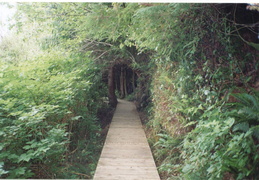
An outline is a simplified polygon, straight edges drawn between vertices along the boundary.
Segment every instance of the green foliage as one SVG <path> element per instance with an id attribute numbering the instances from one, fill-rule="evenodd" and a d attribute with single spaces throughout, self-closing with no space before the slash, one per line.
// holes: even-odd
<path id="1" fill-rule="evenodd" d="M 259 104 L 258 93 L 250 94 L 233 94 L 238 102 L 226 105 L 231 98 L 230 92 L 238 86 L 242 86 L 248 89 L 256 82 L 258 67 L 258 58 L 254 52 L 246 52 L 241 41 L 232 35 L 237 31 L 229 19 L 229 14 L 225 14 L 226 8 L 224 4 L 154 4 L 118 3 L 69 3 L 19 3 L 15 26 L 18 36 L 3 40 L 1 48 L 0 98 L 1 138 L 0 171 L 2 177 L 19 178 L 32 178 L 35 164 L 45 166 L 50 173 L 45 176 L 49 178 L 91 178 L 98 158 L 93 153 L 100 151 L 100 139 L 95 133 L 99 128 L 96 122 L 96 114 L 101 105 L 101 96 L 105 96 L 105 89 L 101 81 L 102 72 L 113 63 L 128 62 L 138 75 L 138 85 L 135 97 L 148 98 L 151 103 L 146 105 L 151 115 L 148 125 L 152 128 L 152 138 L 154 154 L 163 179 L 223 179 L 232 176 L 238 179 L 255 178 L 258 167 L 258 116 Z M 92 61 L 90 55 L 96 57 Z"/>
<path id="2" fill-rule="evenodd" d="M 233 95 L 240 101 L 232 104 L 233 110 L 227 112 L 220 109 L 212 111 L 211 110 L 204 113 L 202 116 L 209 119 L 201 121 L 192 132 L 188 134 L 183 143 L 183 151 L 182 155 L 185 160 L 185 165 L 182 170 L 186 179 L 222 179 L 225 172 L 231 172 L 235 174 L 237 179 L 241 179 L 255 175 L 258 168 L 258 152 L 257 154 L 258 147 L 255 143 L 255 138 L 258 141 L 258 97 L 258 93 L 251 95 L 245 93 Z"/>
<path id="3" fill-rule="evenodd" d="M 99 126 L 97 122 L 97 110 L 101 107 L 102 103 L 101 97 L 105 96 L 105 89 L 101 81 L 101 73 L 98 65 L 89 58 L 89 53 L 82 53 L 67 51 L 66 49 L 69 45 L 73 47 L 78 47 L 78 40 L 71 42 L 53 31 L 53 19 L 49 18 L 43 19 L 44 15 L 49 16 L 46 10 L 49 8 L 48 3 L 20 3 L 18 7 L 16 30 L 18 35 L 13 35 L 3 40 L 0 47 L 1 54 L 0 65 L 1 63 L 0 96 L 0 135 L 1 139 L 0 156 L 0 177 L 6 178 L 91 178 L 98 159 L 98 153 L 101 148 L 101 139 L 95 132 L 99 130 Z M 63 32 L 71 30 L 63 28 Z M 60 41 L 65 44 L 59 46 Z M 82 164 L 87 167 L 82 169 Z"/>
<path id="4" fill-rule="evenodd" d="M 145 7 L 138 10 L 134 15 L 132 29 L 133 27 L 132 33 L 133 32 L 129 39 L 136 40 L 136 44 L 139 49 L 155 50 L 160 56 L 164 54 L 172 54 L 174 50 L 178 47 L 182 49 L 183 48 L 179 45 L 187 41 L 181 42 L 182 39 L 185 34 L 179 32 L 180 30 L 182 31 L 187 28 L 183 26 L 178 28 L 180 19 L 178 18 L 186 15 L 186 9 L 190 8 L 190 4 L 172 4 L 166 5 L 162 4 L 158 4 L 150 7 Z"/>
<path id="5" fill-rule="evenodd" d="M 154 154 L 158 162 L 161 162 L 161 166 L 160 164 L 158 171 L 163 172 L 163 176 L 173 175 L 173 177 L 177 177 L 175 176 L 179 175 L 179 170 L 181 161 L 179 148 L 178 147 L 182 140 L 183 139 L 178 138 L 174 138 L 171 136 L 164 133 L 162 134 L 158 134 L 159 138 L 160 137 L 158 141 L 154 144 L 155 148 Z"/>
<path id="6" fill-rule="evenodd" d="M 258 113 L 257 102 L 254 98 L 246 97 L 239 110 L 227 110 L 225 105 L 228 100 L 229 92 L 241 83 L 247 87 L 251 77 L 245 77 L 244 73 L 247 68 L 246 62 L 251 64 L 251 59 L 243 55 L 244 59 L 240 60 L 241 52 L 237 50 L 241 43 L 229 35 L 234 31 L 234 27 L 227 22 L 227 18 L 223 14 L 219 15 L 213 6 L 193 4 L 162 4 L 137 10 L 133 19 L 133 29 L 139 29 L 132 34 L 131 39 L 135 41 L 140 51 L 150 51 L 154 54 L 152 60 L 156 66 L 152 82 L 153 114 L 148 125 L 152 126 L 155 141 L 154 154 L 159 166 L 160 173 L 163 178 L 174 179 L 176 175 L 185 179 L 220 179 L 227 178 L 227 172 L 239 179 L 253 177 L 258 166 L 256 162 L 258 158 L 256 152 L 258 148 L 254 139 L 257 134 L 258 124 L 256 119 Z M 179 140 L 181 136 L 185 136 L 180 146 L 174 143 Z M 181 158 L 177 157 L 179 154 L 174 152 L 181 152 Z"/>
<path id="7" fill-rule="evenodd" d="M 231 116 L 235 117 L 235 118 L 237 122 L 233 128 L 233 132 L 238 132 L 251 133 L 251 134 L 255 139 L 259 140 L 259 113 L 258 115 L 259 107 L 259 94 L 258 92 L 254 92 L 253 94 L 242 93 L 238 94 L 233 94 L 234 97 L 237 98 L 238 102 L 231 104 L 235 110 L 233 110 Z"/>
<path id="8" fill-rule="evenodd" d="M 239 122 L 247 122 L 252 125 L 253 124 L 257 124 L 259 120 L 259 111 L 258 113 L 259 107 L 259 96 L 258 92 L 255 92 L 254 95 L 248 94 L 246 93 L 234 94 L 231 95 L 235 97 L 239 101 L 233 104 L 235 107 L 237 112 L 235 112 L 237 113 L 232 115 L 236 115 L 236 120 L 237 118 Z"/>
<path id="9" fill-rule="evenodd" d="M 128 96 L 124 98 L 129 101 L 134 101 L 135 97 L 135 94 L 132 93 L 133 94 L 126 95 Z"/>
<path id="10" fill-rule="evenodd" d="M 249 176 L 251 174 L 256 170 L 258 161 L 257 148 L 253 141 L 250 131 L 244 132 L 231 132 L 232 128 L 235 123 L 235 120 L 230 113 L 219 108 L 212 111 L 210 110 L 204 113 L 202 117 L 206 119 L 199 122 L 194 130 L 187 135 L 183 142 L 183 149 L 182 156 L 184 160 L 184 165 L 182 171 L 186 179 L 223 179 L 225 172 L 230 172 L 235 173 L 238 179 L 242 179 Z"/>
<path id="11" fill-rule="evenodd" d="M 101 94 L 97 90 L 100 86 L 97 74 L 99 69 L 91 70 L 91 64 L 86 59 L 82 61 L 80 57 L 75 56 L 71 57 L 61 52 L 49 52 L 30 61 L 26 61 L 16 66 L 4 63 L 0 85 L 1 89 L 0 101 L 1 117 L 1 136 L 2 142 L 0 159 L 3 163 L 1 172 L 4 177 L 13 178 L 28 178 L 34 176 L 30 168 L 33 164 L 42 163 L 48 166 L 50 172 L 48 177 L 52 177 L 54 173 L 60 176 L 60 168 L 56 167 L 64 163 L 68 157 L 64 155 L 68 152 L 68 148 L 73 148 L 73 141 L 80 139 L 80 135 L 84 137 L 89 141 L 97 137 L 92 133 L 98 129 L 95 116 L 99 105 L 98 100 Z M 91 81 L 97 83 L 92 85 Z"/>
<path id="12" fill-rule="evenodd" d="M 138 4 L 134 3 L 112 3 L 112 6 L 108 6 L 104 3 L 102 4 L 91 4 L 90 7 L 92 8 L 92 12 L 87 18 L 86 26 L 90 37 L 93 37 L 93 39 L 104 40 L 110 42 L 115 42 L 115 44 L 118 44 L 121 48 L 126 45 L 130 46 L 132 45 L 128 38 L 127 38 L 131 32 L 130 26 L 134 12 L 138 9 Z"/>

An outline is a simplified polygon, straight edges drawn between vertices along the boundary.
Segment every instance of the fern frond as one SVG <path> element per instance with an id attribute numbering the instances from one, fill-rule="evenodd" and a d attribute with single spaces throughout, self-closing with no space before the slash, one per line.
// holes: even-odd
<path id="1" fill-rule="evenodd" d="M 251 129 L 252 131 L 252 135 L 258 139 L 259 139 L 259 125 L 255 125 L 257 126 L 253 126 Z"/>
<path id="2" fill-rule="evenodd" d="M 236 103 L 234 103 L 238 106 L 250 105 L 250 102 L 248 96 L 251 96 L 249 94 L 245 93 L 241 93 L 237 94 L 230 94 L 238 100 L 240 101 Z"/>
<path id="3" fill-rule="evenodd" d="M 247 99 L 250 100 L 250 101 L 253 105 L 253 107 L 259 110 L 259 98 L 258 97 L 254 95 L 254 96 L 247 94 Z"/>
<path id="4" fill-rule="evenodd" d="M 235 125 L 234 125 L 232 130 L 235 132 L 238 131 L 247 132 L 249 129 L 249 124 L 246 122 L 242 122 L 244 123 L 239 123 Z"/>
<path id="5" fill-rule="evenodd" d="M 247 107 L 245 107 L 241 109 L 242 113 L 243 113 L 248 117 L 246 118 L 253 120 L 251 119 L 258 121 L 259 121 L 259 110 L 251 107 L 245 106 Z"/>
<path id="6" fill-rule="evenodd" d="M 134 16 L 137 17 L 141 17 L 145 16 L 149 17 L 154 15 L 155 14 L 162 13 L 160 12 L 165 12 L 168 7 L 164 5 L 155 5 L 157 6 L 153 6 L 142 8 L 138 10 L 137 11 Z"/>
<path id="7" fill-rule="evenodd" d="M 233 103 L 234 105 L 238 110 L 238 114 L 234 115 L 238 119 L 241 121 L 254 121 L 259 122 L 259 94 L 255 93 L 252 95 L 245 93 L 241 93 L 237 94 L 231 94 L 240 102 Z"/>

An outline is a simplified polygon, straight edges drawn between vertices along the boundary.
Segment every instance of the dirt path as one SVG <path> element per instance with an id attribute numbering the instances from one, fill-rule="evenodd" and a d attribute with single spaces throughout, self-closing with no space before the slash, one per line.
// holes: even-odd
<path id="1" fill-rule="evenodd" d="M 131 102 L 120 100 L 118 104 L 111 123 L 106 139 L 105 144 L 100 157 L 94 177 L 94 180 L 160 180 L 152 154 L 149 146 L 137 112 L 135 105 Z"/>

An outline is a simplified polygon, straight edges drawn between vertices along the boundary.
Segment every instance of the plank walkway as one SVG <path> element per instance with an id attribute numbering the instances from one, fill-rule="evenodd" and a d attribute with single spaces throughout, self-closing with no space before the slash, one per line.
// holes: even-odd
<path id="1" fill-rule="evenodd" d="M 160 180 L 152 154 L 149 146 L 147 141 L 145 133 L 135 106 L 132 102 L 125 101 L 120 99 L 118 104 L 111 123 L 106 139 L 99 161 L 97 167 L 94 177 L 94 180 Z"/>

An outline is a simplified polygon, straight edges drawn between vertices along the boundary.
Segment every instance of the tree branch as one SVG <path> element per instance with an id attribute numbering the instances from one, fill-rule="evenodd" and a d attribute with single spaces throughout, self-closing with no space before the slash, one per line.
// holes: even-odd
<path id="1" fill-rule="evenodd" d="M 246 27 L 259 27 L 259 20 L 258 22 L 251 24 L 240 24 L 233 22 L 235 25 Z"/>
<path id="2" fill-rule="evenodd" d="M 86 174 L 74 172 L 70 172 L 72 173 L 80 176 L 84 176 L 88 178 L 90 178 L 90 176 Z"/>
<path id="3" fill-rule="evenodd" d="M 103 53 L 93 60 L 94 61 L 98 59 L 104 55 L 105 54 L 109 52 L 110 51 L 112 50 L 110 48 L 110 50 L 103 52 Z"/>

